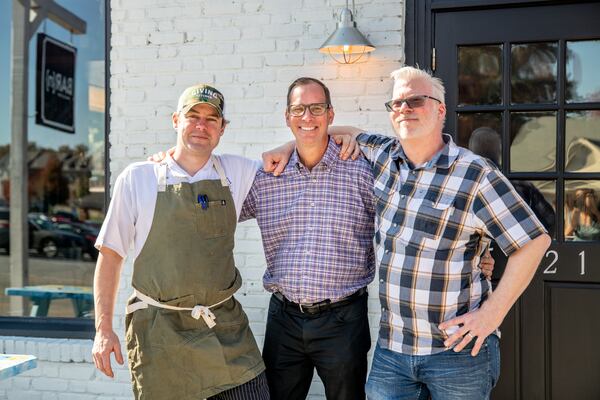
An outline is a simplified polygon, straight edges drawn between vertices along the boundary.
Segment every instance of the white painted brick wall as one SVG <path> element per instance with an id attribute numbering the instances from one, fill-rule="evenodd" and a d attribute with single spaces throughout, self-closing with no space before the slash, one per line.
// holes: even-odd
<path id="1" fill-rule="evenodd" d="M 334 29 L 345 0 L 152 0 L 112 0 L 111 79 L 110 169 L 112 182 L 125 166 L 174 145 L 175 136 L 171 127 L 170 116 L 180 92 L 187 86 L 201 82 L 215 85 L 226 96 L 226 116 L 231 121 L 217 151 L 258 158 L 262 152 L 292 138 L 283 117 L 287 87 L 296 77 L 310 76 L 322 79 L 330 87 L 338 125 L 356 125 L 386 133 L 392 133 L 383 104 L 390 96 L 391 84 L 387 75 L 403 63 L 404 0 L 356 0 L 355 19 L 359 28 L 378 49 L 353 65 L 339 65 L 317 49 Z M 0 381 L 0 399 L 83 400 L 132 399 L 128 370 L 124 367 L 116 368 L 116 379 L 107 378 L 95 371 L 91 358 L 91 341 L 2 337 L 0 343 L 2 352 L 36 354 L 40 359 L 38 368 L 11 379 Z M 258 342 L 262 346 L 268 296 L 262 288 L 261 279 L 265 264 L 260 235 L 255 223 L 247 222 L 237 227 L 235 259 L 245 281 L 237 297 L 245 307 Z M 125 263 L 119 292 L 114 325 L 119 335 L 124 336 L 124 306 L 130 291 L 131 263 Z M 377 338 L 378 313 L 377 286 L 373 284 L 369 303 L 372 338 Z M 316 377 L 309 396 L 314 399 L 324 398 L 322 384 Z"/>

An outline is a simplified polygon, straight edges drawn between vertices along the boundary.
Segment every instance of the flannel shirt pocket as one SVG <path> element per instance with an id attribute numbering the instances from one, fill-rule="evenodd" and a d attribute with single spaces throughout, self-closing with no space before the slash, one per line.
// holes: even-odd
<path id="1" fill-rule="evenodd" d="M 424 248 L 432 250 L 443 249 L 446 241 L 442 239 L 448 223 L 449 219 L 453 216 L 455 209 L 452 198 L 444 197 L 437 202 L 425 200 L 419 210 L 419 214 L 416 218 L 417 222 L 415 226 L 418 232 L 422 236 L 420 241 Z"/>

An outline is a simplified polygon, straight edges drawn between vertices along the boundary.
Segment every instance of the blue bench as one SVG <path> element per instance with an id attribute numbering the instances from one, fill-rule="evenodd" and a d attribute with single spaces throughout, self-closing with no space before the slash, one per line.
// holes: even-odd
<path id="1" fill-rule="evenodd" d="M 93 309 L 93 297 L 92 288 L 88 286 L 74 286 L 52 285 L 35 285 L 37 286 L 11 287 L 5 289 L 5 295 L 29 297 L 33 304 L 31 309 L 30 316 L 35 317 L 42 317 L 47 316 L 49 307 L 52 300 L 57 299 L 71 299 L 76 317 L 83 317 L 88 316 Z"/>

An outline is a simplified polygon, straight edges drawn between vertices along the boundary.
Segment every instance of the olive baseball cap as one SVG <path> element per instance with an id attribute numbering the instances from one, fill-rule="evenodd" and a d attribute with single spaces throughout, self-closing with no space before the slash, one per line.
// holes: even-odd
<path id="1" fill-rule="evenodd" d="M 223 95 L 215 88 L 205 84 L 199 84 L 186 88 L 179 98 L 178 102 L 177 111 L 180 112 L 186 113 L 193 107 L 198 104 L 206 104 L 210 105 L 216 109 L 220 117 L 223 117 L 225 104 Z"/>

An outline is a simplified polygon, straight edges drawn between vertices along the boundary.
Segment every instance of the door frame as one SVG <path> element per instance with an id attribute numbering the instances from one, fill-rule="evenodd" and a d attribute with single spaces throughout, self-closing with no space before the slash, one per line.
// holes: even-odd
<path id="1" fill-rule="evenodd" d="M 432 54 L 434 34 L 433 30 L 435 13 L 441 11 L 479 9 L 510 8 L 537 6 L 544 5 L 569 4 L 574 2 L 567 0 L 527 0 L 523 1 L 511 0 L 405 0 L 405 49 L 405 65 L 418 66 L 423 69 L 432 71 Z M 591 3 L 595 0 L 578 0 L 577 3 Z"/>

